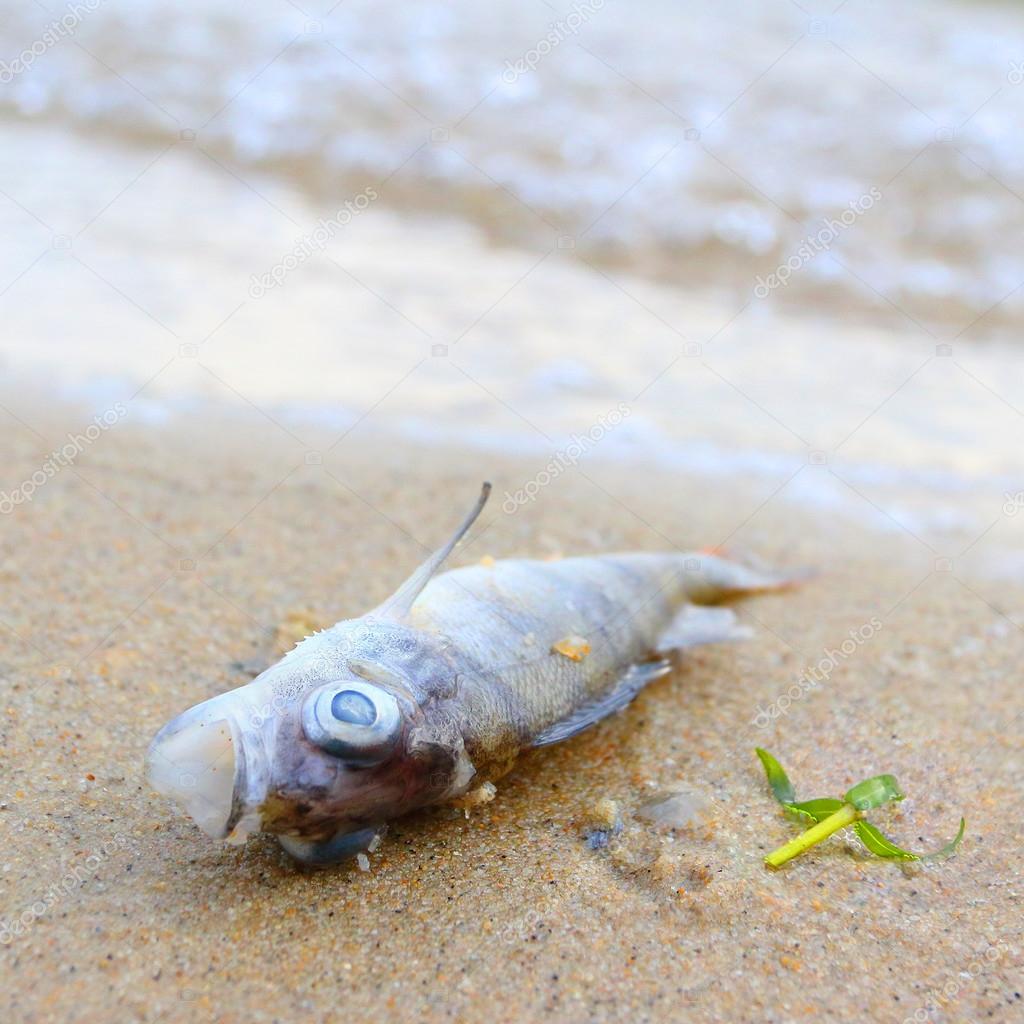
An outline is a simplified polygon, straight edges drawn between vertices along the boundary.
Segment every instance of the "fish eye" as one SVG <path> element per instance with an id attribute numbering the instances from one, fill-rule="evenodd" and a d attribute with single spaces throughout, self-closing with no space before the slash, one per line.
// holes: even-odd
<path id="1" fill-rule="evenodd" d="M 327 752 L 353 765 L 372 765 L 384 761 L 393 751 L 401 731 L 401 714 L 395 696 L 379 687 L 355 680 L 321 686 L 307 697 L 302 713 L 302 727 L 307 738 Z"/>
<path id="2" fill-rule="evenodd" d="M 370 726 L 376 721 L 377 715 L 376 706 L 372 700 L 365 695 L 354 690 L 347 689 L 336 692 L 331 701 L 331 712 L 334 718 L 341 722 L 357 725 Z"/>

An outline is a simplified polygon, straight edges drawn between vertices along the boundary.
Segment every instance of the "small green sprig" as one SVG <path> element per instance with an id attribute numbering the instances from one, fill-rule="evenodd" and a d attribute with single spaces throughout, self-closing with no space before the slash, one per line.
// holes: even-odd
<path id="1" fill-rule="evenodd" d="M 797 803 L 794 788 L 782 766 L 771 754 L 760 748 L 755 748 L 775 797 L 788 811 L 811 825 L 804 833 L 769 854 L 764 861 L 768 867 L 777 868 L 842 829 L 852 825 L 859 839 L 872 854 L 884 858 L 911 861 L 927 860 L 948 856 L 956 850 L 964 835 L 965 821 L 962 817 L 956 838 L 941 849 L 929 854 L 917 854 L 900 848 L 865 819 L 866 812 L 887 803 L 905 799 L 893 775 L 880 775 L 864 780 L 850 789 L 843 798 L 820 798 Z"/>

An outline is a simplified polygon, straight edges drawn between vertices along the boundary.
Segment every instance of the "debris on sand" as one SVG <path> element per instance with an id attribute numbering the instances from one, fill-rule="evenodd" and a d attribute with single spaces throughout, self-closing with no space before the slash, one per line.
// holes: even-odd
<path id="1" fill-rule="evenodd" d="M 681 791 L 662 794 L 641 806 L 636 813 L 637 818 L 663 828 L 680 829 L 699 825 L 706 803 L 702 798 L 693 793 Z"/>
<path id="2" fill-rule="evenodd" d="M 599 798 L 587 811 L 587 829 L 585 836 L 588 846 L 594 850 L 607 848 L 611 838 L 622 832 L 623 824 L 620 804 L 616 801 L 607 797 Z"/>

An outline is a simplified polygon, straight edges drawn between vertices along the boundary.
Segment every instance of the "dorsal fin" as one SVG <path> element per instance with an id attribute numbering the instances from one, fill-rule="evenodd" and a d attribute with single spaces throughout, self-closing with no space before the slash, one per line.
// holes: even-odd
<path id="1" fill-rule="evenodd" d="M 399 588 L 394 595 L 381 606 L 378 613 L 393 619 L 402 619 L 408 614 L 413 604 L 428 582 L 436 573 L 479 516 L 487 501 L 491 490 L 491 483 L 483 482 L 481 493 L 473 508 L 449 539 L 445 545 L 429 556 Z"/>

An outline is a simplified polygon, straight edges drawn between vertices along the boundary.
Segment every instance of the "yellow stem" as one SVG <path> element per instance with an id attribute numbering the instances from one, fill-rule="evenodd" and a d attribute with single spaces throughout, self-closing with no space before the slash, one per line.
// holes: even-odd
<path id="1" fill-rule="evenodd" d="M 766 865 L 777 868 L 830 836 L 841 829 L 846 827 L 863 817 L 863 813 L 857 810 L 852 804 L 846 803 L 841 808 L 825 819 L 817 823 L 800 835 L 769 854 L 765 860 Z"/>

